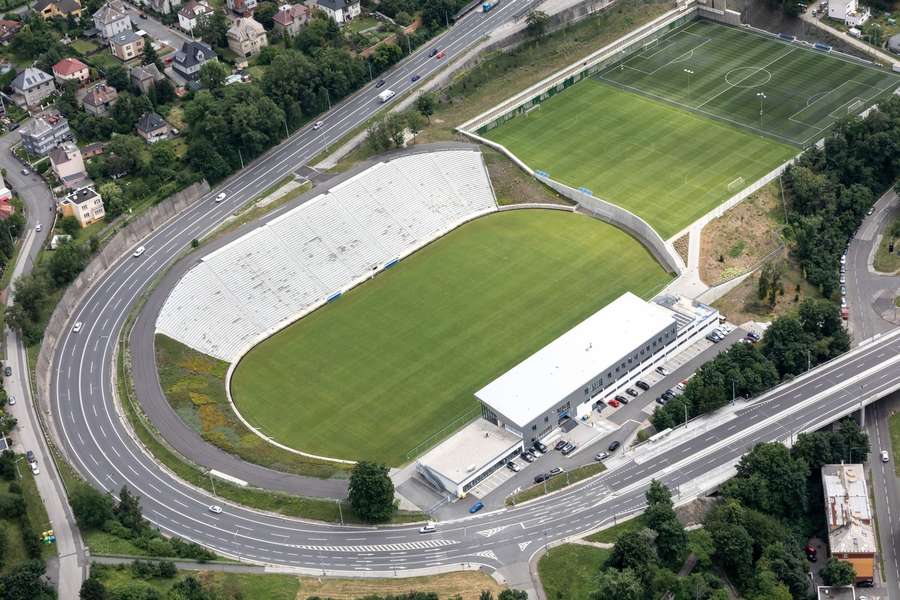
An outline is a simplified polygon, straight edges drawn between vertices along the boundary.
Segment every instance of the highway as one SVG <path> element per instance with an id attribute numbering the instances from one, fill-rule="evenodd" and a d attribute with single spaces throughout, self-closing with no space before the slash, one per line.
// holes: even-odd
<path id="1" fill-rule="evenodd" d="M 474 13 L 385 78 L 387 84 L 378 91 L 372 85 L 336 107 L 324 118 L 325 126 L 314 134 L 308 127 L 261 158 L 143 241 L 146 251 L 139 259 L 126 255 L 100 278 L 78 307 L 71 321 L 85 323 L 80 333 L 65 332 L 54 358 L 50 394 L 51 414 L 63 436 L 64 451 L 82 475 L 96 487 L 114 494 L 124 484 L 140 496 L 145 516 L 161 531 L 203 544 L 226 556 L 332 574 L 369 572 L 389 573 L 456 568 L 460 565 L 482 565 L 505 572 L 526 562 L 542 545 L 581 534 L 641 508 L 645 486 L 655 476 L 688 498 L 693 480 L 726 471 L 741 454 L 758 442 L 789 439 L 793 434 L 819 426 L 859 407 L 861 393 L 874 399 L 900 387 L 900 336 L 892 332 L 767 394 L 764 401 L 738 411 L 734 418 L 703 429 L 698 435 L 673 436 L 663 453 L 651 447 L 611 460 L 609 473 L 525 505 L 441 523 L 436 534 L 420 535 L 415 526 L 383 527 L 342 527 L 292 519 L 232 505 L 188 485 L 166 472 L 130 437 L 116 410 L 112 380 L 116 365 L 116 344 L 126 317 L 149 286 L 191 242 L 217 227 L 230 213 L 281 178 L 300 167 L 321 150 L 324 142 L 333 143 L 359 126 L 380 108 L 375 97 L 382 89 L 408 90 L 412 73 L 426 77 L 441 65 L 426 52 L 439 46 L 451 59 L 525 5 L 514 0 L 486 14 Z M 228 194 L 226 201 L 216 205 L 210 198 L 221 190 Z M 215 516 L 206 509 L 211 504 L 224 505 L 224 513 Z M 153 355 L 134 355 L 134 362 L 151 364 Z"/>

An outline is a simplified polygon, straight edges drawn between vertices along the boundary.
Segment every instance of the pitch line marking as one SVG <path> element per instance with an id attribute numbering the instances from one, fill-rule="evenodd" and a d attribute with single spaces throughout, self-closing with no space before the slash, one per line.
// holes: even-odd
<path id="1" fill-rule="evenodd" d="M 751 73 L 746 77 L 737 81 L 736 83 L 730 85 L 725 89 L 711 97 L 696 107 L 698 109 L 702 107 L 716 98 L 729 91 L 758 71 L 751 71 Z M 770 66 L 793 53 L 795 48 L 790 48 L 787 52 L 777 57 L 768 63 L 759 68 L 764 71 Z"/>

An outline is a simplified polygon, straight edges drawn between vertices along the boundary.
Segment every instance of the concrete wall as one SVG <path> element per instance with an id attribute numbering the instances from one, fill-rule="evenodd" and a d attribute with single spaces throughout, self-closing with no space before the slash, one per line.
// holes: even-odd
<path id="1" fill-rule="evenodd" d="M 53 312 L 45 329 L 45 333 L 35 366 L 36 382 L 36 394 L 41 407 L 45 413 L 50 411 L 49 390 L 51 374 L 50 366 L 61 336 L 68 331 L 68 322 L 73 313 L 90 290 L 93 282 L 97 280 L 118 260 L 129 253 L 136 244 L 163 224 L 199 199 L 210 190 L 208 183 L 204 181 L 192 185 L 145 212 L 112 237 L 89 263 L 79 276 L 69 285 Z"/>

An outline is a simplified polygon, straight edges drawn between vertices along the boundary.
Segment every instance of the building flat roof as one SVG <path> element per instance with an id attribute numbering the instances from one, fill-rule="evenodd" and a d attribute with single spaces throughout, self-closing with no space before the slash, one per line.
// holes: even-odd
<path id="1" fill-rule="evenodd" d="M 669 310 L 651 302 L 647 302 L 627 292 L 585 320 L 478 391 L 476 397 L 514 423 L 523 427 L 608 367 L 673 323 L 675 315 Z"/>
<path id="2" fill-rule="evenodd" d="M 822 476 L 825 499 L 825 507 L 831 553 L 875 554 L 876 543 L 864 469 L 860 464 L 822 465 Z"/>
<path id="3" fill-rule="evenodd" d="M 473 475 L 475 471 L 501 456 L 506 454 L 515 446 L 521 443 L 520 437 L 479 417 L 474 421 L 420 457 L 418 462 L 437 472 L 458 485 Z"/>

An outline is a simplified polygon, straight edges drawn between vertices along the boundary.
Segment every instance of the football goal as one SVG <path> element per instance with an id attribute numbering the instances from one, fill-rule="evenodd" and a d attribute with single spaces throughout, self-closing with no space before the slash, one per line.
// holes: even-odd
<path id="1" fill-rule="evenodd" d="M 847 104 L 847 113 L 850 115 L 854 115 L 858 114 L 863 111 L 864 105 L 864 101 L 860 99 L 856 99 Z"/>
<path id="2" fill-rule="evenodd" d="M 738 191 L 744 187 L 744 177 L 739 177 L 731 181 L 727 186 L 727 190 L 730 192 L 734 192 Z"/>
<path id="3" fill-rule="evenodd" d="M 659 39 L 657 38 L 644 42 L 642 48 L 642 52 L 646 54 L 654 51 L 658 48 L 659 44 Z"/>

